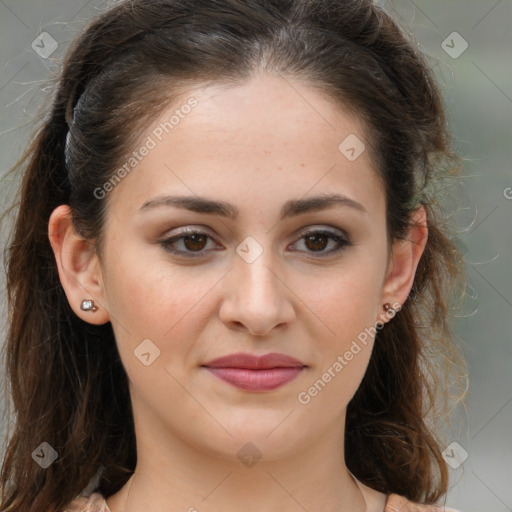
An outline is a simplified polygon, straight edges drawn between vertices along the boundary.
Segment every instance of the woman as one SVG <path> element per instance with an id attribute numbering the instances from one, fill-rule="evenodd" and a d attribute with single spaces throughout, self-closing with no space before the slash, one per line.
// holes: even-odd
<path id="1" fill-rule="evenodd" d="M 24 158 L 28 160 L 8 263 L 10 326 L 7 343 L 7 365 L 17 420 L 6 451 L 1 478 L 2 511 L 216 511 L 252 510 L 365 512 L 433 510 L 447 493 L 448 478 L 441 445 L 427 421 L 437 410 L 438 357 L 459 361 L 447 316 L 463 279 L 461 260 L 436 207 L 436 192 L 445 177 L 457 174 L 458 160 L 450 148 L 440 94 L 426 62 L 385 11 L 368 1 L 312 0 L 137 0 L 119 2 L 89 25 L 68 50 L 52 109 Z"/>

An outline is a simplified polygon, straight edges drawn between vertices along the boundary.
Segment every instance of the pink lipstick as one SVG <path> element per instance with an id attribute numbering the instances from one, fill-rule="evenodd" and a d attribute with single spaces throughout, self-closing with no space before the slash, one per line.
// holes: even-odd
<path id="1" fill-rule="evenodd" d="M 202 365 L 215 376 L 234 386 L 247 391 L 267 391 L 279 388 L 297 377 L 307 366 L 299 360 L 283 354 L 275 353 L 258 356 L 246 353 L 237 353 L 218 358 Z"/>

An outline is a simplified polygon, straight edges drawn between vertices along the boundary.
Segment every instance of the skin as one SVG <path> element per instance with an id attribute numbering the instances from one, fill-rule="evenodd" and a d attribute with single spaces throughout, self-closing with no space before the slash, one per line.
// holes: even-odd
<path id="1" fill-rule="evenodd" d="M 256 75 L 240 86 L 211 85 L 189 90 L 182 103 L 168 108 L 148 128 L 141 141 L 193 95 L 199 103 L 109 194 L 104 246 L 100 255 L 74 231 L 66 204 L 55 209 L 49 223 L 49 234 L 64 289 L 74 313 L 92 324 L 112 323 L 121 358 L 129 378 L 137 440 L 137 469 L 123 489 L 106 500 L 112 512 L 159 511 L 339 511 L 383 511 L 386 496 L 356 482 L 345 466 L 343 442 L 346 408 L 364 376 L 374 342 L 373 337 L 307 405 L 297 398 L 328 370 L 364 329 L 391 320 L 382 304 L 404 304 L 412 286 L 415 272 L 427 239 L 425 211 L 419 208 L 407 241 L 395 242 L 390 253 L 386 234 L 384 189 L 367 150 L 351 162 L 337 148 L 350 133 L 365 141 L 363 124 L 310 86 L 274 76 Z M 295 379 L 277 390 L 260 393 L 240 390 L 210 374 L 201 364 L 233 352 L 283 353 L 301 360 L 308 367 Z M 234 204 L 240 212 L 236 220 L 164 206 L 139 211 L 144 202 L 161 195 L 197 195 Z M 340 205 L 282 220 L 278 216 L 285 201 L 336 192 L 362 204 L 366 212 Z M 187 245 L 183 239 L 174 243 L 175 249 L 203 254 L 197 258 L 173 255 L 157 242 L 175 235 L 190 225 L 211 236 Z M 347 234 L 353 244 L 329 255 L 339 245 L 328 237 L 309 244 L 303 234 L 312 227 Z M 254 238 L 264 252 L 249 264 L 235 250 L 248 235 Z M 160 349 L 160 355 L 146 367 L 133 351 L 147 338 Z M 249 468 L 236 455 L 250 441 L 263 457 Z M 79 308 L 82 298 L 93 298 L 99 310 L 86 313 Z"/>

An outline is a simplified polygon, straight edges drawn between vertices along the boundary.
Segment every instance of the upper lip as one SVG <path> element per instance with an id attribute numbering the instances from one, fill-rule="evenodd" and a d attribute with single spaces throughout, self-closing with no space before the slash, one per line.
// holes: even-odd
<path id="1" fill-rule="evenodd" d="M 306 365 L 297 359 L 287 355 L 278 353 L 270 353 L 262 356 L 258 356 L 248 353 L 235 353 L 215 359 L 201 366 L 213 368 L 233 368 L 256 369 L 264 369 L 288 367 L 304 367 Z"/>

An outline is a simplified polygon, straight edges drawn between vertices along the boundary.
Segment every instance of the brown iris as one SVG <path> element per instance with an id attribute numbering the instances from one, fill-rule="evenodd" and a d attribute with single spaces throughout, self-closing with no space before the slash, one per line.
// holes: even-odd
<path id="1" fill-rule="evenodd" d="M 206 243 L 207 239 L 207 235 L 201 234 L 191 234 L 183 238 L 183 243 L 188 250 L 196 251 L 195 250 L 201 251 Z M 201 246 L 201 239 L 204 242 Z"/>
<path id="2" fill-rule="evenodd" d="M 325 242 L 324 244 L 320 243 L 321 247 L 318 246 L 318 242 L 314 242 L 320 239 L 322 239 L 326 242 L 329 237 L 325 235 L 321 234 L 312 234 L 306 236 L 306 244 L 310 249 L 315 250 L 320 250 L 325 249 Z M 313 242 L 313 247 L 309 246 L 309 242 Z"/>

